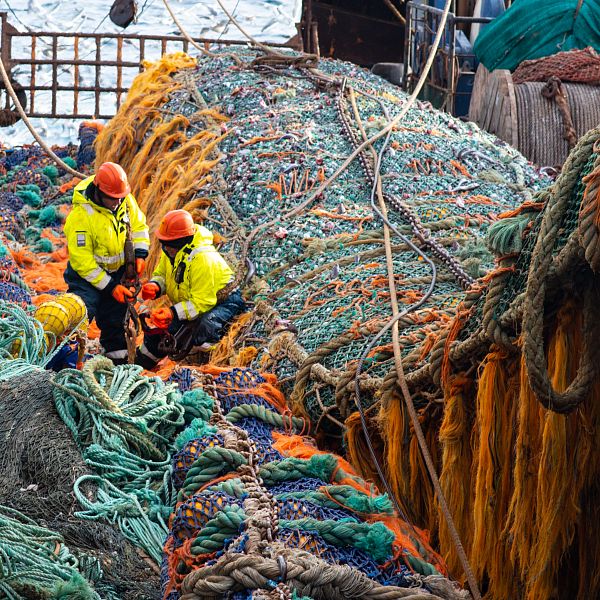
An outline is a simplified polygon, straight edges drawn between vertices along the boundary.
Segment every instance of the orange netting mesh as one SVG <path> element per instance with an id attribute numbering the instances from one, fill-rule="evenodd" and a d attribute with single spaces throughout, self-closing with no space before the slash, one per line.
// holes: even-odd
<path id="1" fill-rule="evenodd" d="M 582 50 L 572 50 L 558 53 L 554 55 L 538 59 L 523 61 L 513 73 L 513 82 L 518 84 L 528 82 L 544 82 L 554 75 L 564 82 L 583 83 L 594 85 L 600 84 L 600 57 L 592 47 L 588 47 Z"/>

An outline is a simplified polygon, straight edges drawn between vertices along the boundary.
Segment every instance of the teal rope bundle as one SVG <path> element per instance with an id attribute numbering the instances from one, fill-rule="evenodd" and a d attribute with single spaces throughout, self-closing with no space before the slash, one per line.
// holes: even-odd
<path id="1" fill-rule="evenodd" d="M 291 416 L 285 416 L 275 411 L 269 409 L 261 405 L 255 404 L 241 404 L 232 408 L 226 416 L 227 421 L 234 423 L 242 419 L 250 417 L 254 418 L 258 418 L 270 425 L 274 427 L 284 427 L 292 425 L 298 431 L 302 431 L 305 426 L 305 422 L 303 419 Z"/>
<path id="2" fill-rule="evenodd" d="M 111 450 L 131 452 L 145 460 L 164 461 L 167 457 L 168 442 L 174 435 L 178 426 L 183 425 L 183 409 L 178 402 L 180 396 L 174 385 L 166 385 L 157 377 L 149 378 L 141 375 L 142 368 L 135 365 L 123 365 L 115 368 L 109 359 L 99 356 L 86 363 L 82 371 L 66 369 L 57 374 L 52 381 L 57 411 L 73 435 L 80 448 L 95 444 Z"/>
<path id="3" fill-rule="evenodd" d="M 235 537 L 239 532 L 246 518 L 244 510 L 238 506 L 234 505 L 224 507 L 215 517 L 207 522 L 193 541 L 191 545 L 191 552 L 196 555 L 207 554 L 217 551 L 223 548 L 227 539 Z"/>
<path id="4" fill-rule="evenodd" d="M 381 514 L 392 515 L 394 511 L 388 496 L 384 494 L 370 496 L 348 485 L 334 485 L 327 486 L 319 491 L 295 492 L 282 493 L 277 496 L 278 499 L 284 500 L 289 498 L 308 501 L 325 507 L 334 508 L 342 507 L 362 515 L 374 515 Z M 327 493 L 322 491 L 324 488 Z"/>
<path id="5" fill-rule="evenodd" d="M 320 479 L 324 481 L 330 481 L 334 473 L 338 468 L 338 461 L 333 455 L 327 454 L 322 455 L 314 455 L 308 460 L 290 457 L 279 461 L 272 461 L 261 466 L 259 473 L 261 478 L 267 486 L 271 486 L 281 482 L 297 480 L 306 477 L 312 477 Z"/>
<path id="6" fill-rule="evenodd" d="M 37 525 L 34 521 L 17 511 L 0 505 L 0 597 L 9 600 L 24 600 L 28 598 L 50 598 L 64 600 L 99 600 L 100 598 L 77 570 L 78 560 L 69 551 L 60 535 Z"/>
<path id="7" fill-rule="evenodd" d="M 16 377 L 21 377 L 30 373 L 33 371 L 38 371 L 43 370 L 39 367 L 31 364 L 23 359 L 18 358 L 16 359 L 6 359 L 0 358 L 0 381 L 6 381 Z"/>
<path id="8" fill-rule="evenodd" d="M 91 475 L 84 475 L 75 482 L 74 491 L 76 498 L 85 510 L 74 513 L 77 517 L 86 520 L 94 520 L 105 519 L 110 522 L 118 525 L 124 536 L 135 545 L 144 549 L 148 555 L 158 564 L 160 564 L 163 544 L 168 532 L 165 515 L 167 519 L 171 508 L 166 506 L 166 513 L 156 509 L 163 504 L 158 493 L 147 493 L 151 490 L 136 490 L 126 493 L 102 477 Z M 82 491 L 82 486 L 95 486 L 95 501 L 89 499 L 87 495 Z M 153 516 L 154 520 L 149 519 L 149 513 Z"/>
<path id="9" fill-rule="evenodd" d="M 193 463 L 186 476 L 183 487 L 180 490 L 178 498 L 180 501 L 192 495 L 205 483 L 226 472 L 234 471 L 240 466 L 247 463 L 243 455 L 236 451 L 227 449 L 222 447 L 211 447 L 203 451 Z"/>
<path id="10" fill-rule="evenodd" d="M 9 359 L 17 358 L 22 359 L 31 365 L 38 365 L 42 366 L 46 363 L 47 349 L 46 334 L 41 323 L 29 315 L 20 306 L 0 299 L 0 358 Z"/>
<path id="11" fill-rule="evenodd" d="M 170 481 L 171 442 L 184 422 L 184 408 L 181 403 L 181 396 L 174 385 L 164 383 L 157 377 L 143 377 L 141 367 L 134 365 L 122 365 L 115 367 L 109 359 L 99 356 L 87 362 L 82 371 L 66 369 L 55 375 L 52 381 L 54 398 L 57 411 L 71 432 L 87 465 L 95 470 L 98 475 L 84 475 L 75 482 L 75 494 L 83 510 L 76 515 L 87 520 L 105 520 L 117 524 L 126 538 L 145 551 L 155 562 L 160 563 L 163 543 L 168 531 L 166 522 L 176 501 Z M 91 495 L 83 492 L 91 489 Z"/>
<path id="12" fill-rule="evenodd" d="M 377 561 L 382 562 L 392 557 L 393 551 L 394 534 L 382 523 L 362 523 L 350 519 L 330 520 L 320 520 L 312 518 L 303 518 L 296 520 L 280 520 L 279 524 L 281 528 L 305 531 L 316 532 L 327 542 L 337 546 L 352 546 L 365 551 Z"/>
<path id="13" fill-rule="evenodd" d="M 307 501 L 320 506 L 331 508 L 338 508 L 342 507 L 361 515 L 392 515 L 394 511 L 388 496 L 384 494 L 377 494 L 369 495 L 348 485 L 331 485 L 322 487 L 319 491 L 285 492 L 274 496 L 279 500 L 293 499 Z M 247 493 L 239 478 L 231 478 L 208 488 L 209 492 L 222 492 L 237 499 L 243 499 Z"/>

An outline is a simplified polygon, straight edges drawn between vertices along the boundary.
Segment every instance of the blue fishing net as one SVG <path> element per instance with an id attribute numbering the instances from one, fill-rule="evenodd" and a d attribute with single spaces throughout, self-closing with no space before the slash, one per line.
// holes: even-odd
<path id="1" fill-rule="evenodd" d="M 188 391 L 192 389 L 193 380 L 192 375 L 192 371 L 187 368 L 177 368 L 166 381 L 177 384 L 180 391 L 184 392 Z"/>
<path id="2" fill-rule="evenodd" d="M 0 281 L 0 300 L 8 301 L 23 305 L 31 305 L 31 296 L 29 293 L 18 286 L 6 281 Z"/>
<path id="3" fill-rule="evenodd" d="M 273 428 L 262 420 L 255 418 L 245 418 L 236 422 L 236 425 L 245 430 L 256 445 L 259 463 L 269 462 L 275 460 L 280 460 L 284 457 L 272 447 L 273 442 L 272 431 L 283 431 L 284 430 Z"/>
<path id="4" fill-rule="evenodd" d="M 251 388 L 266 381 L 259 372 L 252 369 L 235 368 L 230 371 L 224 372 L 215 379 L 215 384 L 217 388 L 217 396 L 219 399 L 226 398 L 231 389 Z"/>
<path id="5" fill-rule="evenodd" d="M 179 504 L 176 509 L 171 524 L 171 532 L 174 542 L 174 548 L 181 546 L 186 539 L 194 539 L 207 523 L 226 507 L 241 506 L 241 501 L 223 492 L 201 492 L 194 495 L 186 501 Z"/>
<path id="6" fill-rule="evenodd" d="M 15 212 L 19 211 L 23 208 L 24 204 L 23 200 L 16 194 L 11 192 L 0 192 L 0 208 L 5 209 L 3 208 L 10 209 Z"/>
<path id="7" fill-rule="evenodd" d="M 212 446 L 223 446 L 223 438 L 217 434 L 210 434 L 200 438 L 196 438 L 186 443 L 181 450 L 173 455 L 171 464 L 172 466 L 172 482 L 177 491 L 181 488 L 185 480 L 188 471 L 198 457 L 208 448 Z"/>

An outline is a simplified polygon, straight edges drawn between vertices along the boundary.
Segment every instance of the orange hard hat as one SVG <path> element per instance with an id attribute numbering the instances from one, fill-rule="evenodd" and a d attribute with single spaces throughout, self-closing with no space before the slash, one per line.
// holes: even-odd
<path id="1" fill-rule="evenodd" d="M 99 188 L 101 192 L 107 196 L 114 198 L 123 198 L 128 195 L 131 191 L 125 171 L 120 165 L 110 162 L 105 162 L 99 168 L 95 176 L 94 181 L 95 185 Z"/>
<path id="2" fill-rule="evenodd" d="M 162 241 L 171 241 L 190 236 L 195 235 L 195 225 L 191 215 L 187 210 L 178 209 L 167 212 L 163 218 L 156 233 L 156 237 Z"/>

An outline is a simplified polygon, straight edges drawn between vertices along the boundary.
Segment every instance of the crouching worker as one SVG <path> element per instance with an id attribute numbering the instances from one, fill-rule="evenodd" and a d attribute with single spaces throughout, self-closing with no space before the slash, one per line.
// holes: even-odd
<path id="1" fill-rule="evenodd" d="M 149 236 L 145 218 L 131 192 L 125 171 L 117 164 L 108 162 L 101 165 L 96 174 L 82 181 L 73 190 L 73 208 L 66 220 L 64 229 L 67 240 L 69 260 L 64 276 L 69 291 L 80 297 L 86 305 L 89 322 L 94 318 L 100 331 L 100 340 L 106 356 L 118 364 L 127 362 L 127 348 L 124 329 L 124 318 L 128 301 L 134 301 L 134 293 L 120 283 L 125 267 L 125 242 L 130 228 L 135 255 L 136 269 L 138 276 L 142 274 L 149 249 Z"/>
<path id="2" fill-rule="evenodd" d="M 225 298 L 218 299 L 219 294 L 233 278 L 234 273 L 213 245 L 213 234 L 204 227 L 195 224 L 191 215 L 186 210 L 172 210 L 165 215 L 156 234 L 162 246 L 162 255 L 150 281 L 143 285 L 141 293 L 144 300 L 150 300 L 166 294 L 172 303 L 172 307 L 156 309 L 152 315 L 152 323 L 162 329 L 167 329 L 173 335 L 183 327 L 191 328 L 192 345 L 206 351 L 220 339 L 233 319 L 245 310 L 246 306 L 239 291 L 234 291 Z M 136 363 L 150 370 L 167 354 L 159 348 L 161 336 L 146 334 L 142 346 L 137 350 Z"/>

